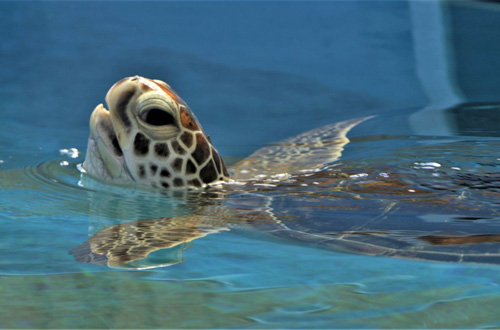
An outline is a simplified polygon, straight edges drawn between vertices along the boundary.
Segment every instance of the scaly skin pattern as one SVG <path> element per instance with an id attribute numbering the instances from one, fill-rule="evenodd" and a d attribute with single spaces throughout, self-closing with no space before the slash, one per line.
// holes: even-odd
<path id="1" fill-rule="evenodd" d="M 225 164 L 193 113 L 188 106 L 169 85 L 161 81 L 136 76 L 123 79 L 114 84 L 107 94 L 106 101 L 109 107 L 109 112 L 102 105 L 98 105 L 92 114 L 90 123 L 91 131 L 86 158 L 83 167 L 89 174 L 100 179 L 122 183 L 134 183 L 171 189 L 202 188 L 218 182 L 228 181 L 229 177 Z"/>
<path id="2" fill-rule="evenodd" d="M 500 236 L 493 225 L 477 223 L 478 229 L 450 222 L 445 225 L 421 222 L 421 228 L 415 230 L 410 223 L 407 229 L 400 223 L 393 227 L 397 219 L 409 217 L 418 221 L 414 214 L 441 214 L 449 218 L 475 218 L 494 219 L 499 213 L 488 200 L 497 197 L 497 192 L 484 189 L 494 186 L 497 176 L 487 175 L 442 173 L 445 180 L 438 181 L 418 175 L 414 178 L 408 173 L 396 169 L 390 177 L 371 176 L 365 180 L 353 181 L 350 174 L 324 170 L 341 156 L 344 147 L 349 141 L 346 135 L 351 129 L 369 118 L 358 118 L 326 125 L 261 148 L 231 167 L 232 179 L 228 174 L 225 165 L 187 104 L 164 82 L 138 77 L 122 79 L 112 87 L 106 96 L 109 112 L 100 104 L 93 112 L 90 122 L 91 133 L 84 168 L 92 176 L 105 181 L 123 184 L 155 186 L 175 191 L 200 188 L 230 181 L 234 184 L 220 185 L 223 189 L 212 188 L 209 193 L 226 198 L 208 198 L 195 207 L 192 214 L 175 217 L 137 220 L 106 227 L 97 232 L 86 242 L 71 251 L 78 261 L 106 264 L 115 267 L 135 262 L 134 267 L 152 267 L 147 263 L 139 262 L 152 252 L 164 249 L 182 249 L 182 244 L 244 224 L 281 238 L 309 243 L 329 249 L 367 254 L 440 261 L 499 263 L 498 243 Z M 314 205 L 321 206 L 321 199 L 330 201 L 324 206 L 336 210 L 369 209 L 350 219 L 309 218 L 307 207 L 296 210 L 300 218 L 279 205 L 314 200 Z M 354 202 L 367 196 L 373 198 L 360 204 Z M 300 189 L 309 183 L 314 184 L 315 189 Z M 387 164 L 382 159 L 379 173 Z M 368 175 L 373 169 L 363 168 Z M 277 194 L 265 192 L 277 189 Z M 277 207 L 272 207 L 277 197 Z M 448 191 L 443 193 L 443 184 Z"/>
<path id="3" fill-rule="evenodd" d="M 172 248 L 201 237 L 227 230 L 234 225 L 251 223 L 275 231 L 291 231 L 283 223 L 287 215 L 277 217 L 271 206 L 272 198 L 260 196 L 254 192 L 269 184 L 274 187 L 280 182 L 293 177 L 315 173 L 339 158 L 348 141 L 346 134 L 353 127 L 368 119 L 368 117 L 349 120 L 327 125 L 261 148 L 231 168 L 232 178 L 230 178 L 226 166 L 191 110 L 170 86 L 161 81 L 136 76 L 119 80 L 108 92 L 105 99 L 110 111 L 104 108 L 102 104 L 97 106 L 91 115 L 88 147 L 83 169 L 93 177 L 108 182 L 121 184 L 151 186 L 185 193 L 189 189 L 200 189 L 226 182 L 237 183 L 233 185 L 225 185 L 223 189 L 212 189 L 211 194 L 218 192 L 225 197 L 232 192 L 250 196 L 251 204 L 258 200 L 258 208 L 245 209 L 245 204 L 232 207 L 217 199 L 208 199 L 193 214 L 174 218 L 162 218 L 139 220 L 108 227 L 99 231 L 86 242 L 72 251 L 76 259 L 83 262 L 106 263 L 110 266 L 117 266 L 147 257 L 149 253 L 161 249 Z"/>

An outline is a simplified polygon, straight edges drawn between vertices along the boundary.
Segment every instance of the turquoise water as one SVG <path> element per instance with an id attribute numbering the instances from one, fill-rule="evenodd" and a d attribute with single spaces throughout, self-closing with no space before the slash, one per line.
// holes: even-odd
<path id="1" fill-rule="evenodd" d="M 496 307 L 500 301 L 498 264 L 435 262 L 348 253 L 305 242 L 268 235 L 244 225 L 191 241 L 170 253 L 157 254 L 148 261 L 157 266 L 163 261 L 172 265 L 142 270 L 122 269 L 77 262 L 69 252 L 104 227 L 133 220 L 190 214 L 192 204 L 151 191 L 142 191 L 83 183 L 76 165 L 83 161 L 88 135 L 88 118 L 95 105 L 102 102 L 107 89 L 118 79 L 135 74 L 167 80 L 189 104 L 221 153 L 232 163 L 264 145 L 328 123 L 370 115 L 378 116 L 353 129 L 340 161 L 316 176 L 275 189 L 262 189 L 257 197 L 228 197 L 227 206 L 262 210 L 262 200 L 272 198 L 273 211 L 334 234 L 358 226 L 374 232 L 387 231 L 421 246 L 418 236 L 445 232 L 478 235 L 498 235 L 498 168 L 499 130 L 496 124 L 499 108 L 498 9 L 490 3 L 463 4 L 456 2 L 441 4 L 394 2 L 152 3 L 9 3 L 0 3 L 0 69 L 3 79 L 0 85 L 0 225 L 2 230 L 0 268 L 0 327 L 13 328 L 403 328 L 499 327 L 500 321 Z M 481 253 L 498 252 L 497 241 L 475 244 Z M 339 184 L 338 174 L 363 175 Z M 416 198 L 408 190 L 423 190 Z M 450 248 L 454 252 L 470 245 Z"/>

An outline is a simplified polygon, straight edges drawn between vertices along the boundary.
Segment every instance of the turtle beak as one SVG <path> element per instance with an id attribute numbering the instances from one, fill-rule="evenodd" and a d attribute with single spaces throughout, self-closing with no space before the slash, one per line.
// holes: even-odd
<path id="1" fill-rule="evenodd" d="M 90 120 L 90 134 L 87 153 L 83 167 L 89 174 L 101 177 L 121 178 L 128 175 L 124 166 L 123 153 L 118 143 L 116 135 L 114 131 L 109 111 L 104 108 L 103 104 L 99 104 L 92 113 Z"/>
<path id="2" fill-rule="evenodd" d="M 91 136 L 95 139 L 97 139 L 102 131 L 102 128 L 99 128 L 99 126 L 107 126 L 102 124 L 109 122 L 110 124 L 109 112 L 104 108 L 103 104 L 99 104 L 94 110 L 91 115 L 90 122 L 90 130 Z"/>

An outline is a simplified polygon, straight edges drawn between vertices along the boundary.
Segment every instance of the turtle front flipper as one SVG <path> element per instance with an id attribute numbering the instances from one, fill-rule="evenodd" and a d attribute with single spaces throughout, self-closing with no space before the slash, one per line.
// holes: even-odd
<path id="1" fill-rule="evenodd" d="M 282 230 L 284 222 L 298 220 L 293 216 L 274 212 L 271 205 L 272 199 L 264 195 L 235 191 L 229 195 L 220 203 L 216 200 L 208 200 L 192 214 L 173 217 L 158 218 L 132 221 L 105 227 L 95 233 L 84 243 L 74 248 L 70 252 L 78 262 L 105 265 L 113 267 L 143 269 L 167 266 L 183 261 L 183 252 L 186 248 L 185 244 L 208 235 L 228 231 L 235 227 L 242 228 L 250 228 L 246 225 L 251 225 L 263 231 Z"/>
<path id="2" fill-rule="evenodd" d="M 106 264 L 111 267 L 118 267 L 145 258 L 154 251 L 173 248 L 210 234 L 228 230 L 225 226 L 206 222 L 206 216 L 196 215 L 189 215 L 172 218 L 160 218 L 145 220 L 133 221 L 107 227 L 99 231 L 86 242 L 70 251 L 78 262 L 98 264 Z M 137 268 L 147 268 L 139 266 Z"/>
<path id="3" fill-rule="evenodd" d="M 327 125 L 284 140 L 266 147 L 261 148 L 245 159 L 232 166 L 233 174 L 233 178 L 237 180 L 247 180 L 273 178 L 287 177 L 289 175 L 294 175 L 318 170 L 335 161 L 340 157 L 344 147 L 349 141 L 346 135 L 353 127 L 373 117 L 364 117 Z"/>

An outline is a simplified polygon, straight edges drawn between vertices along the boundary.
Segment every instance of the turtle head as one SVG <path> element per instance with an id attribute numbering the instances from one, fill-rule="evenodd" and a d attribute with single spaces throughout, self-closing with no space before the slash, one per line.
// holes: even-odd
<path id="1" fill-rule="evenodd" d="M 90 135 L 86 157 L 83 168 L 91 175 L 104 180 L 122 183 L 132 182 L 166 188 L 204 187 L 210 184 L 229 179 L 226 166 L 207 136 L 192 111 L 170 86 L 162 81 L 135 76 L 120 80 L 111 87 L 106 96 L 106 101 L 109 111 L 101 104 L 96 107 L 91 116 L 90 123 Z"/>

